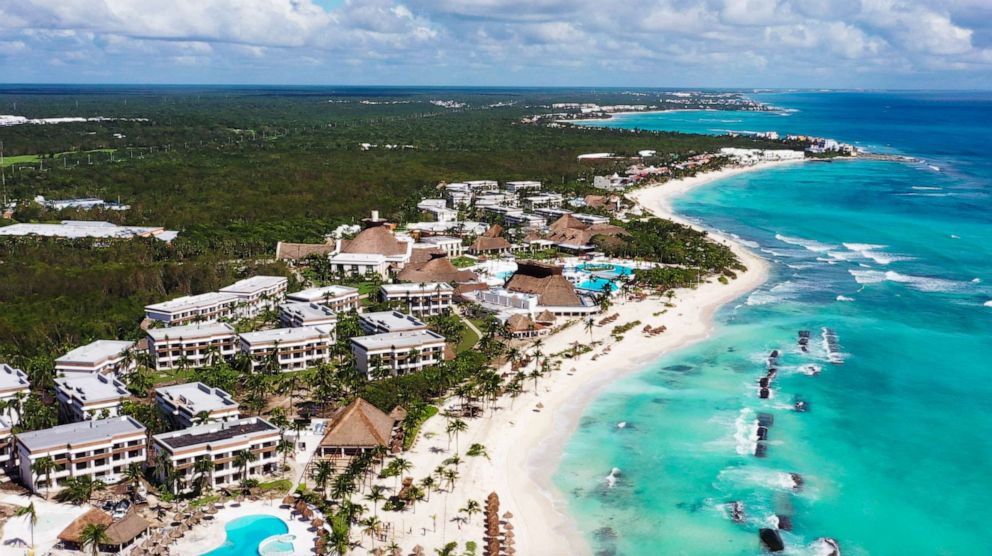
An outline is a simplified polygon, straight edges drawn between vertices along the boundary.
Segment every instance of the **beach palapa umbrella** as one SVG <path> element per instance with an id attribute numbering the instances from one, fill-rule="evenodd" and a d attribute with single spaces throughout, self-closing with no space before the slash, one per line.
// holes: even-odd
<path id="1" fill-rule="evenodd" d="M 324 521 L 323 520 L 319 518 L 314 518 L 311 523 L 315 528 L 319 529 L 324 525 Z"/>
<path id="2" fill-rule="evenodd" d="M 508 511 L 504 513 L 502 517 L 505 519 L 509 519 L 513 518 L 513 514 L 509 511 Z"/>
<path id="3" fill-rule="evenodd" d="M 507 523 L 504 525 L 504 529 L 508 531 L 512 531 L 513 530 L 513 526 L 512 523 Z"/>
<path id="4" fill-rule="evenodd" d="M 415 556 L 423 556 L 425 552 L 425 551 L 424 547 L 418 544 L 414 548 L 413 552 Z"/>
<path id="5" fill-rule="evenodd" d="M 291 495 L 287 495 L 282 501 L 282 505 L 286 506 L 290 506 L 294 504 L 296 502 L 296 498 Z"/>

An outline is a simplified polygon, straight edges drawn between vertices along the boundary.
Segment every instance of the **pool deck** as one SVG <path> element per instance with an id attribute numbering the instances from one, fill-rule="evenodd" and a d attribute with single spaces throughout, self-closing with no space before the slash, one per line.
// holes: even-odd
<path id="1" fill-rule="evenodd" d="M 202 523 L 190 531 L 176 544 L 170 547 L 170 553 L 185 556 L 198 556 L 220 547 L 226 540 L 225 524 L 238 518 L 253 515 L 268 515 L 280 518 L 287 523 L 289 529 L 288 534 L 295 535 L 294 554 L 305 554 L 311 551 L 315 538 L 315 532 L 311 530 L 310 522 L 290 513 L 290 509 L 280 507 L 280 500 L 272 501 L 246 502 L 237 507 L 228 506 L 218 512 L 212 521 Z"/>

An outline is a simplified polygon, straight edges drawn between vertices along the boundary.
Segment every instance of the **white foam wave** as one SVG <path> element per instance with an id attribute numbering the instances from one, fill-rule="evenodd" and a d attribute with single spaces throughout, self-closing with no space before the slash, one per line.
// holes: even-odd
<path id="1" fill-rule="evenodd" d="M 810 251 L 815 252 L 825 252 L 836 248 L 836 246 L 820 242 L 819 241 L 776 234 L 775 237 L 778 240 L 789 244 L 801 246 Z"/>
<path id="2" fill-rule="evenodd" d="M 749 455 L 754 453 L 758 441 L 757 432 L 758 421 L 750 408 L 745 408 L 741 410 L 734 424 L 735 429 L 734 436 L 736 447 L 736 453 L 740 455 Z"/>
<path id="3" fill-rule="evenodd" d="M 605 479 L 608 488 L 612 488 L 615 486 L 618 479 L 620 477 L 621 471 L 619 468 L 613 467 L 609 475 Z"/>
<path id="4" fill-rule="evenodd" d="M 796 484 L 792 476 L 786 472 L 754 468 L 738 468 L 734 467 L 721 470 L 718 476 L 719 480 L 726 481 L 735 484 L 753 485 L 780 490 L 793 490 Z"/>
<path id="5" fill-rule="evenodd" d="M 992 300 L 991 300 L 984 302 L 983 306 L 992 308 Z"/>
<path id="6" fill-rule="evenodd" d="M 846 302 L 852 302 L 856 300 L 853 298 L 842 295 L 838 295 L 836 298 L 837 301 Z"/>
<path id="7" fill-rule="evenodd" d="M 927 191 L 939 191 L 944 189 L 940 187 L 926 186 L 913 186 L 910 188 L 914 190 Z"/>
<path id="8" fill-rule="evenodd" d="M 914 260 L 910 257 L 880 252 L 883 249 L 887 247 L 886 245 L 854 243 L 843 243 L 844 247 L 850 251 L 864 258 L 869 259 L 881 265 L 887 265 L 893 262 L 901 261 Z"/>
<path id="9" fill-rule="evenodd" d="M 907 275 L 892 271 L 849 269 L 849 272 L 858 284 L 872 284 L 887 281 L 904 284 L 919 291 L 926 292 L 951 292 L 959 290 L 963 284 L 953 280 L 938 278 Z"/>
<path id="10" fill-rule="evenodd" d="M 773 303 L 781 300 L 781 298 L 769 292 L 761 290 L 756 290 L 749 295 L 746 304 L 750 306 L 758 306 Z"/>

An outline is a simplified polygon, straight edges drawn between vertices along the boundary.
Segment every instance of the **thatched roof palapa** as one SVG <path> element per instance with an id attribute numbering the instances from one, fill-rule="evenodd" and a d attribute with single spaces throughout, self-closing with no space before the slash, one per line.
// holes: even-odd
<path id="1" fill-rule="evenodd" d="M 105 544 L 116 545 L 124 545 L 131 542 L 149 528 L 149 524 L 139 515 L 137 511 L 132 510 L 122 519 L 113 523 L 106 529 L 105 533 L 110 541 Z"/>
<path id="2" fill-rule="evenodd" d="M 87 525 L 93 524 L 108 527 L 113 523 L 113 519 L 109 514 L 97 508 L 93 508 L 88 511 L 74 520 L 59 534 L 58 539 L 64 542 L 72 543 L 77 545 L 82 543 L 82 532 Z"/>
<path id="3" fill-rule="evenodd" d="M 447 257 L 436 257 L 424 263 L 410 263 L 396 276 L 399 281 L 411 282 L 471 282 L 477 280 L 477 275 L 470 271 L 457 269 Z"/>
<path id="4" fill-rule="evenodd" d="M 478 252 L 497 251 L 509 249 L 511 248 L 511 244 L 505 239 L 501 237 L 492 237 L 480 236 L 473 243 L 470 248 L 473 251 Z"/>
<path id="5" fill-rule="evenodd" d="M 493 224 L 481 237 L 493 238 L 497 238 L 501 237 L 504 232 L 504 228 L 498 224 Z"/>
<path id="6" fill-rule="evenodd" d="M 280 260 L 300 260 L 312 255 L 323 256 L 329 255 L 336 247 L 330 244 L 312 244 L 294 243 L 278 242 L 276 252 L 276 258 Z"/>
<path id="7" fill-rule="evenodd" d="M 506 322 L 506 327 L 509 332 L 514 333 L 521 333 L 544 328 L 539 325 L 528 316 L 524 314 L 514 314 L 509 317 Z"/>
<path id="8" fill-rule="evenodd" d="M 388 446 L 392 433 L 393 426 L 395 421 L 388 415 L 363 399 L 358 398 L 347 406 L 336 411 L 332 417 L 320 445 L 324 447 L 353 446 L 364 447 Z"/>
<path id="9" fill-rule="evenodd" d="M 364 230 L 357 234 L 353 240 L 341 240 L 341 253 L 363 253 L 380 254 L 386 256 L 402 255 L 407 253 L 407 244 L 397 239 L 387 227 L 381 226 L 375 226 Z"/>
<path id="10" fill-rule="evenodd" d="M 519 264 L 517 272 L 512 275 L 506 286 L 507 290 L 536 295 L 541 306 L 581 306 L 582 303 L 575 291 L 574 286 L 560 274 L 560 268 L 557 273 L 551 272 L 533 272 L 530 265 Z M 543 276 L 537 276 L 533 274 L 543 274 Z"/>

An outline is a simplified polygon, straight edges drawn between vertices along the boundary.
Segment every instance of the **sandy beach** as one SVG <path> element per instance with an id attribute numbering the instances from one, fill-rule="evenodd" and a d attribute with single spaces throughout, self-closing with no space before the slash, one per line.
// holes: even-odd
<path id="1" fill-rule="evenodd" d="M 471 499 L 483 504 L 487 495 L 495 490 L 501 498 L 500 513 L 511 511 L 517 550 L 523 554 L 590 554 L 587 542 L 566 511 L 566 503 L 551 482 L 565 442 L 571 436 L 585 407 L 606 385 L 655 361 L 660 356 L 710 336 L 714 313 L 723 305 L 762 285 L 769 269 L 765 261 L 730 238 L 711 232 L 712 238 L 730 247 L 749 269 L 728 285 L 712 280 L 694 289 L 677 290 L 673 307 L 666 307 L 666 300 L 625 301 L 620 298 L 607 313 L 620 315 L 613 325 L 594 328 L 591 335 L 579 323 L 543 339 L 542 353 L 552 354 L 569 350 L 574 342 L 594 346 L 594 350 L 575 359 L 564 358 L 560 369 L 539 380 L 536 389 L 532 380 L 525 381 L 526 391 L 515 399 L 504 396 L 480 418 L 467 420 L 469 428 L 449 444 L 444 417 L 428 420 L 414 448 L 403 455 L 413 466 L 405 475 L 419 481 L 457 452 L 462 461 L 453 492 L 437 491 L 413 510 L 401 513 L 379 511 L 379 518 L 391 528 L 387 536 L 407 553 L 419 544 L 429 551 L 452 541 L 474 541 L 481 546 L 483 519 L 479 513 L 464 521 L 459 510 Z M 732 168 L 636 190 L 627 196 L 651 213 L 690 224 L 670 212 L 672 199 L 695 187 L 733 175 L 773 167 L 784 163 L 769 163 L 740 168 Z M 618 343 L 609 338 L 612 327 L 637 320 L 641 322 Z M 469 457 L 464 453 L 472 443 L 484 444 L 488 457 Z M 640 332 L 645 325 L 667 327 L 667 332 L 649 338 Z M 365 537 L 358 554 L 373 548 Z M 378 482 L 392 490 L 393 478 Z"/>

